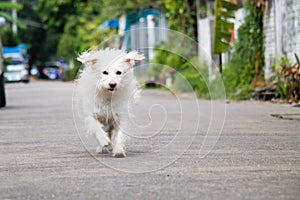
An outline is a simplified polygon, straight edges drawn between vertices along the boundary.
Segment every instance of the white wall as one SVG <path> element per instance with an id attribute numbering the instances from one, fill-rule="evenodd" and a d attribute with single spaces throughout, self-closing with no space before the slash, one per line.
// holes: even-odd
<path id="1" fill-rule="evenodd" d="M 300 54 L 300 0 L 273 0 L 269 2 L 271 6 L 268 14 L 265 15 L 264 20 L 265 46 L 265 77 L 267 81 L 272 74 L 271 65 L 276 62 L 283 54 L 293 62 L 297 61 L 295 59 L 294 53 Z"/>

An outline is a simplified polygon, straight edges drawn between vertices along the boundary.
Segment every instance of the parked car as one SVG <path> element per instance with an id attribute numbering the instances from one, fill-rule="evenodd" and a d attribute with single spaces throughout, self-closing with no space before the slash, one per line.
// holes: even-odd
<path id="1" fill-rule="evenodd" d="M 23 82 L 27 83 L 29 82 L 28 65 L 27 63 L 21 54 L 15 53 L 8 53 L 10 54 L 5 54 L 4 56 L 6 63 L 6 69 L 4 73 L 4 77 L 7 82 Z"/>
<path id="2" fill-rule="evenodd" d="M 63 78 L 62 77 L 62 70 L 61 66 L 59 62 L 49 62 L 44 65 L 46 66 L 42 68 L 40 77 L 43 78 L 54 80 Z"/>

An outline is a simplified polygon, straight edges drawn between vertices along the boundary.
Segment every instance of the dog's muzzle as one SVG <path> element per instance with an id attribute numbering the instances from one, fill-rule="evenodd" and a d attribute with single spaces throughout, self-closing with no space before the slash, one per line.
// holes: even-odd
<path id="1" fill-rule="evenodd" d="M 117 85 L 116 82 L 112 81 L 109 83 L 109 89 L 107 90 L 114 91 Z"/>

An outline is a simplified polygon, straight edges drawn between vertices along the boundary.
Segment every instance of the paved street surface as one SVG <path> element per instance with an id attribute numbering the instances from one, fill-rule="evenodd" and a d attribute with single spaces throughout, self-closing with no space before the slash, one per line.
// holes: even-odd
<path id="1" fill-rule="evenodd" d="M 281 105 L 262 102 L 231 102 L 226 105 L 226 118 L 222 134 L 218 135 L 218 128 L 222 123 L 223 111 L 221 102 L 215 101 L 214 119 L 218 122 L 210 124 L 208 146 L 216 144 L 203 159 L 200 151 L 207 132 L 211 116 L 210 101 L 198 100 L 200 116 L 199 118 L 195 102 L 189 95 L 182 95 L 180 107 L 176 98 L 166 92 L 150 90 L 144 92 L 142 99 L 136 108 L 136 130 L 131 134 L 139 136 L 128 141 L 127 158 L 112 158 L 108 155 L 96 155 L 91 144 L 82 145 L 86 139 L 82 135 L 79 121 L 77 134 L 72 112 L 72 83 L 42 81 L 25 84 L 6 84 L 7 107 L 0 110 L 0 199 L 300 199 L 300 121 L 275 118 L 270 114 L 289 114 L 300 113 L 300 108 L 290 105 Z M 200 118 L 199 127 L 194 126 Z"/>

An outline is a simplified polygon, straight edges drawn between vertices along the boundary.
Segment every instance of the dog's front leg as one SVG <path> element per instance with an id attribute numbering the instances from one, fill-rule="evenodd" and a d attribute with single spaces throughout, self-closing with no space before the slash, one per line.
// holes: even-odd
<path id="1" fill-rule="evenodd" d="M 102 129 L 103 125 L 101 125 L 99 121 L 92 116 L 90 116 L 86 118 L 85 123 L 87 131 L 87 132 L 89 135 L 93 135 L 96 139 L 100 146 L 100 147 L 97 148 L 97 153 L 107 153 L 110 144 L 110 140 L 106 132 Z"/>
<path id="2" fill-rule="evenodd" d="M 123 158 L 121 157 L 126 157 L 125 151 L 125 147 L 126 137 L 122 132 L 121 130 L 117 129 L 118 130 L 114 130 L 112 136 L 112 145 L 113 151 L 112 149 L 113 157 Z"/>

